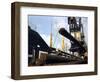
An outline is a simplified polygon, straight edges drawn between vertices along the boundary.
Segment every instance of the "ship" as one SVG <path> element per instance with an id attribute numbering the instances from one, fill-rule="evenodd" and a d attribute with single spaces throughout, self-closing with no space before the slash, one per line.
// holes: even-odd
<path id="1" fill-rule="evenodd" d="M 78 64 L 86 64 L 88 63 L 87 46 L 84 39 L 85 38 L 83 30 L 83 26 L 81 21 L 81 17 L 80 16 L 79 21 L 77 25 L 76 18 L 74 17 L 68 17 L 69 31 L 69 32 L 64 28 L 60 28 L 58 31 L 58 32 L 62 37 L 62 49 L 58 49 L 53 47 L 52 44 L 52 32 L 51 30 L 50 37 L 50 45 L 47 44 L 38 32 L 30 28 L 32 27 L 28 26 L 28 65 L 31 66 L 37 66 L 54 65 L 61 65 Z M 71 53 L 65 52 L 65 45 L 67 44 L 64 44 L 65 40 L 65 38 L 70 40 L 71 46 L 69 50 L 69 51 Z"/>

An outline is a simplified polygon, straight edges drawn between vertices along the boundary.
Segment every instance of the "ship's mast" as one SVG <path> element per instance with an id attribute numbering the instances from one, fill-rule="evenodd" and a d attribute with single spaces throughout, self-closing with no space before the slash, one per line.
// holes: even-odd
<path id="1" fill-rule="evenodd" d="M 62 35 L 62 48 L 63 52 L 65 48 L 64 40 L 64 37 Z"/>
<path id="2" fill-rule="evenodd" d="M 50 38 L 50 47 L 52 47 L 52 25 L 51 23 L 51 27 Z"/>
<path id="3" fill-rule="evenodd" d="M 60 38 L 58 32 L 58 28 L 57 30 L 57 34 L 55 38 L 59 38 L 61 39 L 61 45 L 60 50 L 65 51 L 65 38 L 63 36 Z M 53 27 L 51 23 L 51 27 L 50 36 L 50 47 L 53 47 L 53 39 L 52 36 L 53 38 L 52 27 Z M 54 44 L 56 40 L 57 39 L 55 39 Z"/>
<path id="4" fill-rule="evenodd" d="M 52 31 L 50 34 L 50 47 L 52 47 Z"/>

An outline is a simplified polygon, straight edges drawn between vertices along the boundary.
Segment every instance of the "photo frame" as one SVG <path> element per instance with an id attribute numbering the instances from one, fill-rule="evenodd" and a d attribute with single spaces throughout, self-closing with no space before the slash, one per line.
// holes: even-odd
<path id="1" fill-rule="evenodd" d="M 47 78 L 64 77 L 74 76 L 93 75 L 97 75 L 97 7 L 87 6 L 66 5 L 56 4 L 51 4 L 35 3 L 19 2 L 15 2 L 11 4 L 11 78 L 16 80 L 27 79 Z M 59 36 L 56 35 L 60 34 L 59 35 Z"/>

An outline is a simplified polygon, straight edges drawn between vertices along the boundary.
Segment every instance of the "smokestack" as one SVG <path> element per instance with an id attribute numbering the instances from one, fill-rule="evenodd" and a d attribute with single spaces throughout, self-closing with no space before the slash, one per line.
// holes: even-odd
<path id="1" fill-rule="evenodd" d="M 86 49 L 74 38 L 71 34 L 67 32 L 68 31 L 64 29 L 66 28 L 60 28 L 59 33 L 63 36 L 67 38 L 74 43 L 79 47 L 85 52 L 86 52 Z"/>

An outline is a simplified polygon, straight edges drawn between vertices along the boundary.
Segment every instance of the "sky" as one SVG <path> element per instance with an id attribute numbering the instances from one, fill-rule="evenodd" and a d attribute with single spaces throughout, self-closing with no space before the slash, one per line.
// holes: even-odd
<path id="1" fill-rule="evenodd" d="M 43 16 L 29 15 L 28 18 L 28 24 L 31 28 L 32 29 L 38 32 L 40 35 L 49 46 L 50 44 L 50 33 L 52 32 L 53 37 L 52 44 L 53 42 L 53 47 L 59 49 L 61 49 L 62 40 L 62 36 L 58 33 L 58 30 L 61 28 L 65 28 L 69 33 L 69 27 L 67 18 L 69 17 L 65 16 L 67 17 L 63 16 Z M 84 30 L 84 33 L 86 37 L 85 40 L 88 45 L 87 29 L 88 31 L 87 24 L 88 22 L 86 17 L 82 17 L 82 21 Z M 68 48 L 69 49 L 71 45 L 69 40 L 65 38 L 65 43 Z"/>

